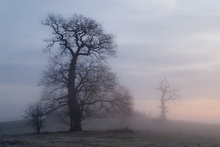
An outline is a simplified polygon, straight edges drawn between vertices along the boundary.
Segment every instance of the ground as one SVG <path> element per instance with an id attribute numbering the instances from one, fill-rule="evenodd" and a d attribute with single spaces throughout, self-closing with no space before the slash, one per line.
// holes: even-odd
<path id="1" fill-rule="evenodd" d="M 61 147 L 59 146 L 66 147 L 220 147 L 220 141 L 216 138 L 210 138 L 210 137 L 187 135 L 171 133 L 148 132 L 144 131 L 124 132 L 102 131 L 84 131 L 82 132 L 66 133 L 62 132 L 56 133 L 31 134 L 17 135 L 1 135 L 0 146 L 11 147 L 9 146 L 24 147 Z"/>
<path id="2" fill-rule="evenodd" d="M 48 121 L 45 126 L 42 130 L 43 134 L 35 134 L 32 128 L 26 126 L 24 121 L 20 121 L 0 123 L 0 146 L 7 147 L 76 147 L 220 147 L 220 124 L 209 124 L 193 122 L 176 121 L 170 120 L 171 121 L 162 122 L 153 119 L 149 119 L 141 118 L 143 119 L 134 118 L 129 121 L 118 120 L 108 119 L 100 119 L 89 121 L 83 125 L 84 132 L 76 132 L 70 133 L 66 132 L 68 129 L 68 127 L 55 123 L 52 121 Z"/>

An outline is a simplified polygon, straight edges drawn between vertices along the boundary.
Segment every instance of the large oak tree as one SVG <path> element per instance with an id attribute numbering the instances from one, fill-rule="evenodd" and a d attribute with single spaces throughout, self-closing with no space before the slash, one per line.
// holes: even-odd
<path id="1" fill-rule="evenodd" d="M 107 56 L 114 56 L 116 52 L 116 46 L 113 39 L 113 35 L 104 32 L 101 25 L 94 20 L 83 16 L 75 14 L 68 18 L 64 18 L 59 15 L 50 14 L 41 24 L 48 26 L 52 31 L 52 37 L 46 40 L 47 44 L 46 52 L 48 50 L 51 54 L 50 64 L 47 71 L 45 71 L 41 83 L 45 88 L 43 95 L 43 99 L 48 102 L 48 107 L 51 112 L 65 106 L 70 123 L 70 131 L 74 131 L 81 130 L 81 121 L 86 118 L 96 116 L 100 116 L 104 114 L 103 111 L 110 114 L 125 112 L 129 112 L 132 108 L 132 98 L 127 90 L 118 91 L 117 80 L 115 74 L 111 72 L 103 63 Z"/>

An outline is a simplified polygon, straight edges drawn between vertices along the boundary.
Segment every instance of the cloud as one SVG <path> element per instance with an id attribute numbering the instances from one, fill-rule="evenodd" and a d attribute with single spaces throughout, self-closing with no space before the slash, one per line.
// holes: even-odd
<path id="1" fill-rule="evenodd" d="M 219 43 L 220 33 L 219 8 L 220 2 L 216 0 L 207 1 L 205 0 L 186 0 L 182 1 L 178 0 L 114 0 L 108 1 L 96 0 L 92 1 L 70 0 L 63 1 L 55 0 L 50 0 L 28 1 L 30 0 L 16 1 L 9 0 L 0 2 L 0 19 L 5 21 L 0 22 L 0 70 L 0 93 L 4 92 L 4 104 L 10 107 L 15 107 L 15 103 L 6 99 L 12 99 L 17 96 L 17 100 L 23 101 L 21 105 L 17 106 L 19 110 L 23 109 L 23 105 L 28 100 L 23 97 L 31 97 L 30 93 L 34 92 L 33 97 L 37 97 L 37 92 L 40 95 L 39 91 L 35 92 L 34 90 L 43 70 L 47 64 L 47 56 L 41 52 L 45 46 L 43 39 L 50 37 L 50 30 L 46 27 L 40 24 L 41 20 L 45 19 L 48 13 L 60 14 L 67 18 L 74 13 L 82 14 L 95 19 L 102 24 L 105 31 L 116 36 L 116 42 L 118 45 L 118 53 L 117 58 L 108 60 L 113 69 L 118 75 L 120 81 L 131 89 L 137 101 L 146 99 L 150 101 L 154 100 L 155 94 L 152 88 L 158 80 L 167 77 L 174 87 L 182 90 L 184 99 L 196 99 L 200 97 L 217 98 L 219 94 L 218 89 L 220 82 L 218 76 L 220 73 L 220 60 Z M 7 110 L 2 108 L 1 112 Z M 10 91 L 15 91 L 13 95 Z"/>

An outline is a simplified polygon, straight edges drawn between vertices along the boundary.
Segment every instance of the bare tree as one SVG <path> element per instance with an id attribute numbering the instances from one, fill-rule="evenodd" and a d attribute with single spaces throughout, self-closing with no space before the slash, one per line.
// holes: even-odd
<path id="1" fill-rule="evenodd" d="M 75 14 L 69 18 L 66 19 L 59 15 L 55 15 L 51 14 L 41 23 L 47 26 L 52 29 L 52 37 L 45 41 L 48 43 L 46 51 L 51 51 L 52 48 L 59 47 L 59 49 L 56 53 L 55 57 L 65 59 L 68 65 L 68 70 L 66 79 L 67 89 L 67 98 L 69 111 L 70 121 L 70 131 L 81 130 L 81 121 L 82 117 L 80 112 L 80 108 L 79 101 L 77 98 L 78 92 L 78 88 L 76 84 L 77 80 L 76 71 L 77 73 L 77 65 L 78 61 L 81 57 L 85 57 L 89 58 L 94 57 L 100 60 L 104 60 L 106 57 L 106 55 L 115 55 L 115 45 L 113 41 L 113 36 L 109 34 L 105 34 L 100 24 L 96 23 L 95 20 L 79 15 Z"/>
<path id="2" fill-rule="evenodd" d="M 131 95 L 129 91 L 124 87 L 119 85 L 115 73 L 111 72 L 107 65 L 99 60 L 95 59 L 90 59 L 82 58 L 78 60 L 76 71 L 76 80 L 75 84 L 77 91 L 76 97 L 78 102 L 80 117 L 80 123 L 85 120 L 91 118 L 98 118 L 119 115 L 131 115 L 133 106 L 133 100 Z M 48 69 L 44 72 L 43 77 L 40 82 L 41 85 L 45 86 L 42 99 L 46 106 L 48 113 L 53 112 L 63 124 L 71 125 L 71 118 L 69 109 L 68 104 L 68 81 L 67 83 L 68 75 L 68 64 L 61 59 L 55 57 L 50 59 L 50 63 Z"/>
<path id="3" fill-rule="evenodd" d="M 160 119 L 163 121 L 166 120 L 166 113 L 168 112 L 167 103 L 173 102 L 172 103 L 176 104 L 176 102 L 180 100 L 180 96 L 176 93 L 179 92 L 174 88 L 171 87 L 168 82 L 166 78 L 163 80 L 158 82 L 157 86 L 154 88 L 157 90 L 161 93 L 160 103 L 161 103 L 160 107 L 161 111 Z"/>
<path id="4" fill-rule="evenodd" d="M 44 115 L 43 108 L 41 104 L 41 102 L 36 102 L 38 103 L 29 104 L 29 105 L 25 111 L 25 115 L 24 117 L 27 121 L 27 125 L 31 126 L 34 130 L 35 131 L 37 131 L 37 133 L 40 133 L 41 128 L 44 126 L 45 119 L 44 118 L 45 116 Z"/>
<path id="5" fill-rule="evenodd" d="M 82 99 L 80 101 L 80 111 L 82 115 L 82 117 L 81 122 L 85 120 L 89 120 L 95 118 L 102 118 L 120 116 L 120 118 L 127 118 L 128 121 L 128 119 L 133 113 L 133 99 L 129 91 L 123 86 L 117 85 L 110 91 L 103 92 L 107 95 L 103 95 L 103 97 L 99 97 L 93 96 L 91 95 L 101 94 L 100 91 L 92 91 L 94 92 L 88 91 L 83 91 L 86 93 L 91 96 L 83 97 L 78 97 L 78 99 Z M 66 106 L 62 106 L 62 107 L 57 109 L 53 107 L 47 107 L 50 109 L 56 109 L 53 113 L 53 117 L 54 119 L 59 121 L 59 122 L 69 126 L 70 122 L 69 115 L 68 107 Z M 57 106 L 59 107 L 59 103 Z"/>

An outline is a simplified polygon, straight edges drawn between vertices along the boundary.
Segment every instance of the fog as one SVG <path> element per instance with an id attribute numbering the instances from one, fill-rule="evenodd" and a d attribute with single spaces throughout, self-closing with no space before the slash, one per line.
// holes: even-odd
<path id="1" fill-rule="evenodd" d="M 181 104 L 173 105 L 174 104 L 168 105 L 169 109 L 167 116 L 169 119 L 180 120 L 189 121 L 200 122 L 216 124 L 219 124 L 220 120 L 219 115 L 220 112 L 218 108 L 219 106 L 219 100 L 214 100 L 205 99 L 201 100 L 196 100 L 192 101 L 188 100 L 183 101 Z M 160 116 L 160 109 L 159 107 L 160 105 L 159 101 L 148 101 L 150 102 L 142 101 L 138 101 L 134 104 L 138 107 L 136 107 L 139 111 L 144 112 L 154 118 L 159 118 Z"/>
<path id="2" fill-rule="evenodd" d="M 136 111 L 131 117 L 122 117 L 118 118 L 116 117 L 112 118 L 98 119 L 92 119 L 88 121 L 83 122 L 83 127 L 82 125 L 84 131 L 109 131 L 119 129 L 117 130 L 124 129 L 129 129 L 137 133 L 143 132 L 163 134 L 169 135 L 167 134 L 172 134 L 180 136 L 182 135 L 191 136 L 192 138 L 201 137 L 207 137 L 211 139 L 219 139 L 220 131 L 220 125 L 218 124 L 199 123 L 197 122 L 189 121 L 167 120 L 162 122 L 158 119 L 155 119 L 144 113 Z M 16 135 L 30 133 L 34 133 L 33 128 L 26 125 L 26 120 L 21 121 L 9 122 L 0 123 L 1 127 L 0 131 L 0 135 Z M 53 118 L 48 118 L 46 123 L 42 129 L 42 132 L 63 132 L 68 131 L 69 127 L 65 124 L 59 123 Z M 125 130 L 124 134 L 125 133 L 130 133 Z"/>
<path id="3" fill-rule="evenodd" d="M 106 2 L 95 0 L 91 2 L 78 0 L 62 2 L 58 1 L 32 1 L 22 0 L 18 2 L 11 0 L 4 0 L 0 2 L 0 18 L 5 21 L 0 23 L 0 49 L 0 122 L 7 121 L 19 120 L 23 118 L 23 112 L 28 103 L 36 100 L 41 94 L 41 88 L 36 86 L 47 63 L 47 57 L 42 51 L 45 47 L 44 39 L 48 38 L 50 32 L 39 23 L 50 13 L 60 14 L 67 17 L 75 13 L 81 14 L 92 18 L 101 23 L 105 31 L 115 35 L 115 39 L 118 46 L 117 57 L 107 60 L 112 69 L 118 76 L 121 83 L 129 88 L 134 98 L 134 109 L 145 113 L 153 118 L 159 118 L 160 114 L 160 96 L 152 87 L 160 80 L 166 77 L 172 86 L 180 90 L 181 99 L 181 103 L 176 105 L 170 104 L 167 118 L 171 120 L 180 120 L 212 123 L 216 124 L 220 123 L 220 77 L 220 54 L 219 50 L 220 34 L 219 10 L 220 2 L 216 0 L 207 1 L 173 0 L 139 0 L 135 1 L 131 0 L 126 0 L 118 1 L 114 0 Z"/>

